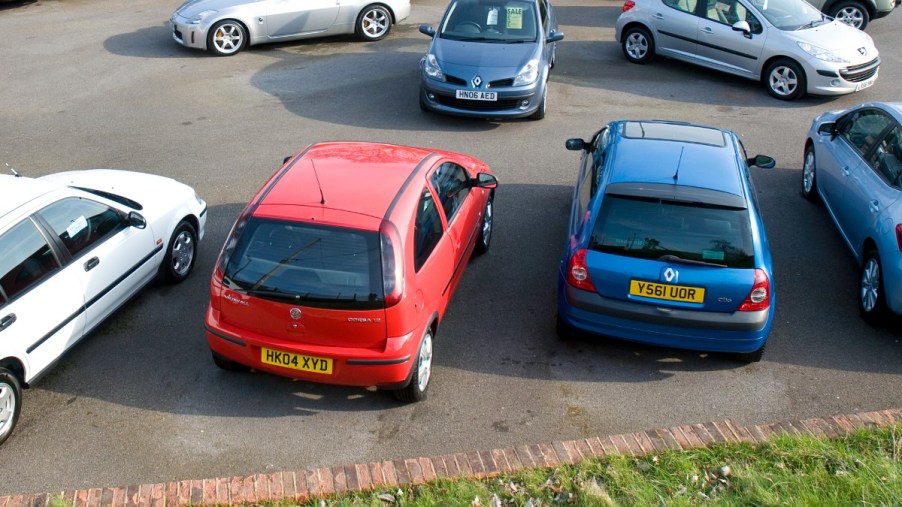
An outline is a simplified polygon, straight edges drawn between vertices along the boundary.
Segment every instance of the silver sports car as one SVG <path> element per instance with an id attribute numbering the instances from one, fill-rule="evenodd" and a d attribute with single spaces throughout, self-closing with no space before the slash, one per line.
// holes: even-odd
<path id="1" fill-rule="evenodd" d="M 343 34 L 354 34 L 366 41 L 380 40 L 388 34 L 393 24 L 405 19 L 410 15 L 410 0 L 187 0 L 170 17 L 174 40 L 187 47 L 206 49 L 218 56 L 229 56 L 237 53 L 249 45 Z"/>

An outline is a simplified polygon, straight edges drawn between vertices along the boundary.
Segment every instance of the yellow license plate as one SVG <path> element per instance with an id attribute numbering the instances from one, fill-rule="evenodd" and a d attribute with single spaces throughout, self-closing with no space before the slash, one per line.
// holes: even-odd
<path id="1" fill-rule="evenodd" d="M 676 285 L 654 283 L 645 281 L 631 280 L 630 285 L 630 295 L 673 301 L 697 303 L 702 303 L 704 300 L 705 289 L 700 287 L 692 287 Z"/>
<path id="2" fill-rule="evenodd" d="M 324 374 L 332 374 L 332 359 L 315 357 L 274 350 L 266 348 L 261 348 L 261 360 L 263 363 L 303 371 Z"/>

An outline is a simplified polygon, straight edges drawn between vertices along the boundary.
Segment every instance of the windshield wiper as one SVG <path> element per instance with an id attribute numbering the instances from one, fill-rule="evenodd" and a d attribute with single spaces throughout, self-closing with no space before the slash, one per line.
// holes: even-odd
<path id="1" fill-rule="evenodd" d="M 728 267 L 724 264 L 721 264 L 698 260 L 686 259 L 671 254 L 667 254 L 660 257 L 656 260 L 663 262 L 678 263 L 682 264 L 695 265 L 699 265 L 715 267 Z"/>

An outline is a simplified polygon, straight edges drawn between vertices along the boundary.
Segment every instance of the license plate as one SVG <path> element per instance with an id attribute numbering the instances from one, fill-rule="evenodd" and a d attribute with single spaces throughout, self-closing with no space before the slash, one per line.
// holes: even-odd
<path id="1" fill-rule="evenodd" d="M 876 79 L 872 78 L 868 80 L 857 84 L 855 90 L 855 91 L 859 91 L 867 88 L 873 85 Z"/>
<path id="2" fill-rule="evenodd" d="M 497 101 L 497 93 L 495 92 L 478 91 L 464 90 L 456 90 L 456 98 L 459 99 L 469 100 L 488 101 Z"/>
<path id="3" fill-rule="evenodd" d="M 274 350 L 266 348 L 261 348 L 261 361 L 266 364 L 278 366 L 309 372 L 324 374 L 332 374 L 332 359 L 315 357 Z"/>
<path id="4" fill-rule="evenodd" d="M 675 285 L 654 283 L 645 281 L 631 280 L 630 285 L 630 295 L 673 301 L 697 303 L 703 303 L 704 299 L 705 289 L 700 287 L 694 287 Z"/>

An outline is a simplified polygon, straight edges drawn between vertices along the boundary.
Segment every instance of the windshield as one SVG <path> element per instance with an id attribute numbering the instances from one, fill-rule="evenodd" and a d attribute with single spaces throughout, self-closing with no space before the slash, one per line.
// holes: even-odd
<path id="1" fill-rule="evenodd" d="M 326 308 L 367 309 L 382 308 L 383 299 L 379 233 L 293 222 L 251 218 L 243 226 L 238 239 L 224 266 L 224 285 L 230 289 L 266 299 Z"/>
<path id="2" fill-rule="evenodd" d="M 790 31 L 815 27 L 827 23 L 827 19 L 822 12 L 804 0 L 749 0 L 769 22 L 779 29 Z"/>
<path id="3" fill-rule="evenodd" d="M 449 6 L 445 17 L 440 28 L 439 36 L 445 39 L 497 43 L 512 43 L 533 42 L 537 40 L 538 17 L 534 3 L 514 0 L 506 2 L 502 0 L 453 0 Z"/>
<path id="4" fill-rule="evenodd" d="M 606 195 L 593 231 L 590 244 L 592 250 L 635 258 L 703 264 L 737 268 L 754 268 L 754 254 L 749 222 L 748 210 L 733 208 L 612 195 Z"/>

